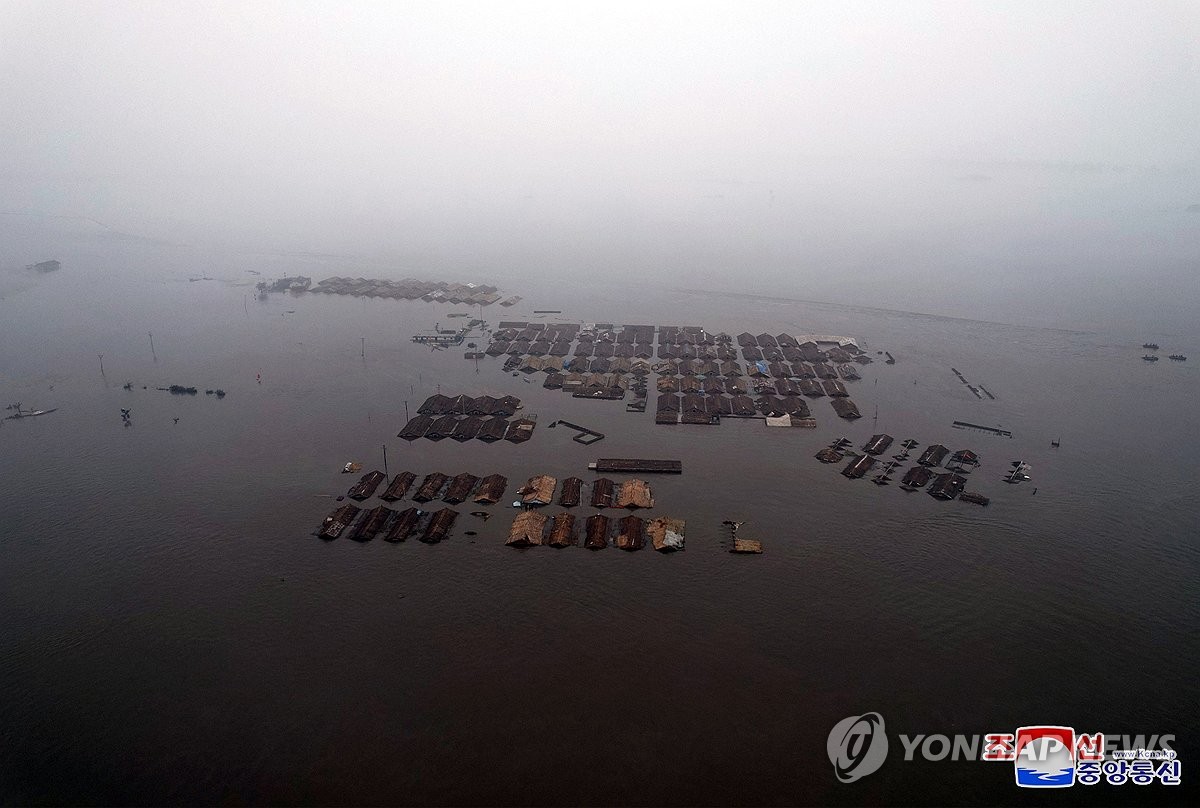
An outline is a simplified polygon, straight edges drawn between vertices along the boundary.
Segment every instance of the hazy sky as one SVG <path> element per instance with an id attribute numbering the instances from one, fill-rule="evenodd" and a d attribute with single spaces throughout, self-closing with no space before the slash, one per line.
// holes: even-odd
<path id="1" fill-rule="evenodd" d="M 899 251 L 945 252 L 980 240 L 962 228 L 982 218 L 1015 231 L 1083 227 L 1084 242 L 1105 222 L 1178 211 L 1200 201 L 1200 2 L 1070 3 L 366 3 L 6 2 L 0 8 L 0 209 L 93 216 L 123 230 L 185 241 L 230 241 L 280 248 L 427 256 L 473 243 L 476 253 L 567 256 L 572 248 L 605 251 L 624 263 L 659 249 L 694 248 L 730 260 L 743 245 L 747 261 L 831 260 L 859 249 L 862 264 Z M 1002 234 L 983 239 L 1004 250 Z"/>

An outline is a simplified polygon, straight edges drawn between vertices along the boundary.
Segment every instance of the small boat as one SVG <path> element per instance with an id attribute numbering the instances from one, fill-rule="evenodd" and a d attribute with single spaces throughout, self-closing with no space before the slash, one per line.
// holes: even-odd
<path id="1" fill-rule="evenodd" d="M 1159 357 L 1152 355 L 1144 355 L 1142 360 L 1154 362 L 1159 361 Z"/>
<path id="2" fill-rule="evenodd" d="M 1155 343 L 1145 343 L 1141 346 L 1145 349 L 1152 350 L 1158 350 L 1160 346 Z"/>
<path id="3" fill-rule="evenodd" d="M 1022 461 L 1015 461 L 1012 463 L 1013 469 L 1007 476 L 1004 481 L 1011 484 L 1018 484 L 1021 482 L 1030 480 L 1031 478 L 1027 472 L 1031 470 L 1031 465 Z"/>
<path id="4" fill-rule="evenodd" d="M 23 410 L 18 407 L 15 414 L 6 417 L 9 419 L 18 419 L 39 416 L 55 412 L 57 408 L 53 408 L 45 410 Z"/>
<path id="5" fill-rule="evenodd" d="M 1060 439 L 1055 438 L 1057 439 L 1052 439 L 1051 444 L 1052 448 L 1058 448 L 1060 445 Z"/>
<path id="6" fill-rule="evenodd" d="M 1176 361 L 1186 361 L 1187 357 L 1181 354 L 1173 354 L 1169 356 L 1169 359 Z"/>

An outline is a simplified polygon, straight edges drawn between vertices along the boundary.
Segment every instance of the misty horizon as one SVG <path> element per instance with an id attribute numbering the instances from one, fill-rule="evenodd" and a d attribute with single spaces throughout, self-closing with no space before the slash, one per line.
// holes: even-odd
<path id="1" fill-rule="evenodd" d="M 1198 301 L 1192 280 L 1200 247 L 1200 162 L 1194 137 L 1200 123 L 1200 12 L 1194 4 L 860 4 L 655 5 L 459 4 L 12 4 L 0 11 L 4 36 L 0 170 L 0 212 L 88 218 L 141 238 L 206 249 L 322 254 L 435 272 L 458 266 L 481 276 L 557 279 L 587 276 L 792 296 L 1009 321 L 1099 323 L 1127 304 L 1183 321 Z M 1072 296 L 1082 308 L 1051 304 L 1050 295 Z"/>

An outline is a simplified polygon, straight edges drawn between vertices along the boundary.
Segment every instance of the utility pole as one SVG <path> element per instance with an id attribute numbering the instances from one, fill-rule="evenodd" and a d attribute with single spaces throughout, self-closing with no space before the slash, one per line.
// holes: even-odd
<path id="1" fill-rule="evenodd" d="M 387 455 L 386 448 L 386 443 L 382 445 L 383 453 L 383 460 L 385 468 L 385 481 L 390 480 L 390 476 L 388 472 Z"/>
<path id="2" fill-rule="evenodd" d="M 406 417 L 406 421 L 410 420 L 409 415 L 408 401 L 406 399 L 404 402 Z"/>
<path id="3" fill-rule="evenodd" d="M 98 354 L 100 366 L 100 371 L 103 376 L 104 372 L 103 359 L 103 354 L 101 353 L 102 354 Z"/>
<path id="4" fill-rule="evenodd" d="M 360 338 L 361 342 L 361 356 L 365 359 L 365 337 Z"/>

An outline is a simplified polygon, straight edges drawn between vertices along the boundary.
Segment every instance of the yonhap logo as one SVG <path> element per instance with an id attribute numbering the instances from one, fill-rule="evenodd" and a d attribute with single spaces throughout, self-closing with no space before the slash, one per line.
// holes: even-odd
<path id="1" fill-rule="evenodd" d="M 880 714 L 872 712 L 843 719 L 834 726 L 827 739 L 827 751 L 839 782 L 850 783 L 874 772 L 881 766 L 887 756 L 888 744 L 883 719 Z"/>

